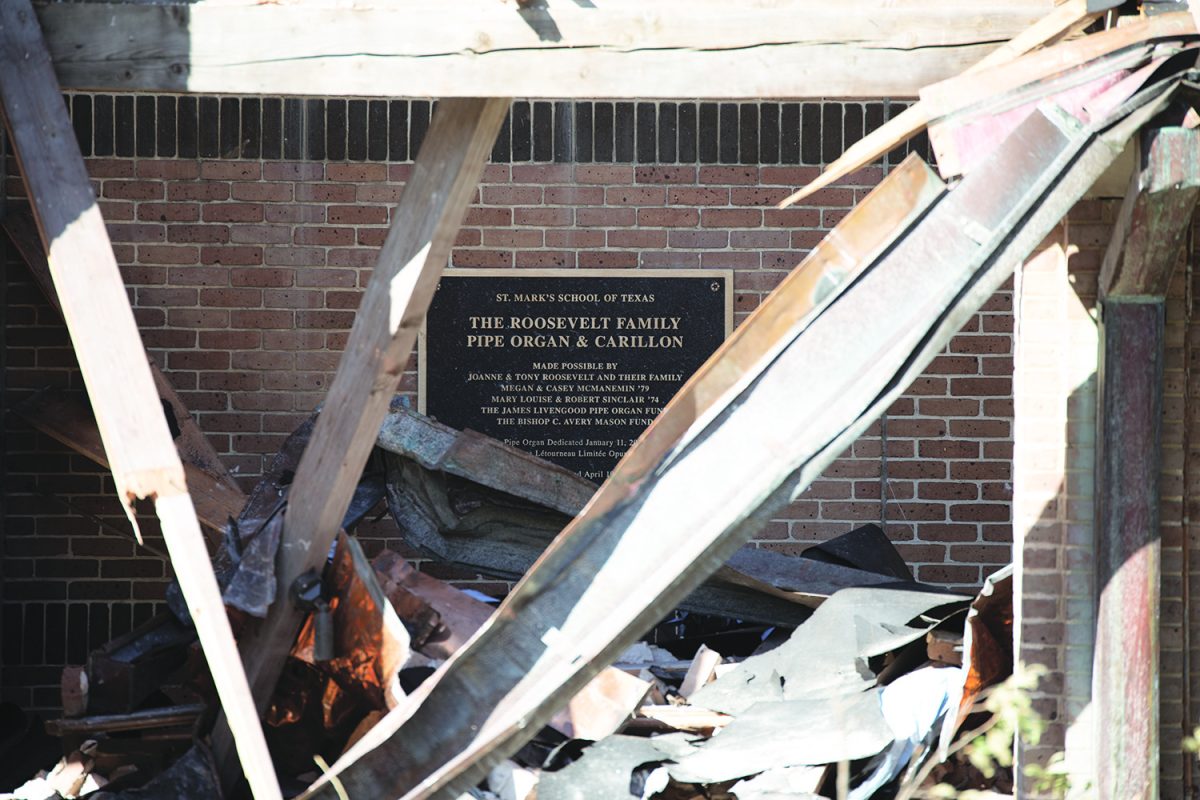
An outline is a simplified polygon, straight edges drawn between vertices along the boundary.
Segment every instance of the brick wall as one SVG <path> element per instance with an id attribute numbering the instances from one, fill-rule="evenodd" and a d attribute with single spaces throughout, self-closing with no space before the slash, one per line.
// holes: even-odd
<path id="1" fill-rule="evenodd" d="M 284 438 L 324 397 L 385 229 L 429 120 L 430 103 L 421 101 L 73 95 L 67 99 L 145 342 L 228 464 L 249 488 Z M 806 253 L 905 153 L 899 151 L 798 207 L 779 212 L 772 205 L 815 175 L 820 165 L 903 106 L 883 103 L 588 103 L 515 103 L 452 255 L 453 267 L 730 268 L 735 271 L 735 322 L 740 322 Z M 759 544 L 791 553 L 864 522 L 882 522 L 921 580 L 973 588 L 990 569 L 1010 560 L 1012 295 L 1008 287 L 997 294 L 899 401 L 785 513 L 762 531 Z M 5 697 L 27 705 L 56 706 L 59 668 L 152 613 L 168 577 L 162 561 L 124 538 L 125 524 L 105 472 L 9 417 L 5 424 L 4 607 L 0 683 Z M 65 332 L 19 268 L 8 268 L 5 316 L 6 404 L 46 385 L 82 388 Z M 391 524 L 380 521 L 359 531 L 370 545 L 403 548 Z M 8 177 L 9 209 L 21 203 L 20 177 Z M 415 371 L 408 372 L 401 390 L 415 391 Z M 475 577 L 432 567 L 445 577 Z"/>
<path id="2" fill-rule="evenodd" d="M 1097 278 L 1120 200 L 1081 202 L 1051 239 L 1073 253 L 1069 258 L 1034 258 L 1019 270 L 1016 361 L 1014 387 L 1016 410 L 1013 516 L 1014 540 L 1023 553 L 1017 586 L 1024 598 L 1018 609 L 1018 658 L 1051 670 L 1034 694 L 1035 707 L 1050 724 L 1039 746 L 1023 748 L 1024 763 L 1044 763 L 1052 753 L 1065 750 L 1078 797 L 1088 797 L 1086 784 L 1093 776 L 1092 650 L 1095 645 L 1094 490 L 1098 333 L 1095 317 Z M 1200 340 L 1200 321 L 1195 320 L 1195 248 L 1175 270 L 1166 305 L 1162 469 L 1160 474 L 1162 597 L 1159 631 L 1161 796 L 1196 797 L 1196 756 L 1185 753 L 1181 742 L 1200 718 L 1193 700 L 1200 683 L 1191 666 L 1197 653 L 1191 640 L 1198 614 L 1186 608 L 1196 573 L 1192 565 L 1198 540 L 1190 513 L 1200 455 L 1193 444 L 1199 410 L 1193 399 L 1200 388 L 1192 374 L 1194 344 Z M 1021 795 L 1032 794 L 1027 784 Z"/>

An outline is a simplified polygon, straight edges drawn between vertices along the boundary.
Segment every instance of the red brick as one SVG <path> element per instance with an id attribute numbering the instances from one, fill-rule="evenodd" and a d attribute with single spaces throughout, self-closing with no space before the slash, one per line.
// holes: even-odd
<path id="1" fill-rule="evenodd" d="M 181 222 L 194 222 L 200 219 L 200 205 L 193 203 L 139 203 L 137 207 L 137 218 L 144 221 Z"/>
<path id="2" fill-rule="evenodd" d="M 386 208 L 378 206 L 366 206 L 356 205 L 348 206 L 330 205 L 327 210 L 328 221 L 332 224 L 347 225 L 363 225 L 386 224 L 388 220 L 388 213 Z"/>
<path id="3" fill-rule="evenodd" d="M 305 245 L 345 246 L 355 243 L 355 232 L 353 228 L 345 227 L 312 226 L 299 228 L 295 231 L 294 240 L 296 244 Z"/>
<path id="4" fill-rule="evenodd" d="M 286 247 L 265 247 L 263 260 L 265 264 L 275 266 L 289 266 L 300 267 L 323 266 L 326 261 L 326 252 L 319 248 Z"/>
<path id="5" fill-rule="evenodd" d="M 317 162 L 264 162 L 262 178 L 269 181 L 321 181 L 325 175 L 325 164 Z"/>
<path id="6" fill-rule="evenodd" d="M 772 248 L 785 248 L 789 246 L 790 236 L 787 231 L 761 230 L 743 231 L 735 230 L 729 232 L 729 243 L 732 248 L 747 248 L 761 250 Z M 789 260 L 799 261 L 799 256 L 791 255 Z"/>
<path id="7" fill-rule="evenodd" d="M 231 196 L 233 200 L 256 202 L 290 202 L 293 198 L 293 185 L 289 183 L 267 182 L 257 182 L 255 183 L 234 183 L 231 188 Z"/>
<path id="8" fill-rule="evenodd" d="M 572 183 L 574 178 L 572 164 L 553 164 L 523 165 L 513 164 L 511 168 L 511 182 L 516 183 L 545 184 L 555 184 Z M 485 174 L 485 182 L 496 182 L 509 179 L 508 175 L 492 177 Z"/>
<path id="9" fill-rule="evenodd" d="M 204 289 L 200 290 L 200 305 L 206 307 L 254 308 L 263 306 L 263 290 L 255 288 L 239 288 L 223 287 Z"/>
<path id="10" fill-rule="evenodd" d="M 512 266 L 512 251 L 503 251 L 503 249 L 457 249 L 451 256 L 451 265 L 466 267 L 495 267 Z"/>
<path id="11" fill-rule="evenodd" d="M 715 166 L 704 166 L 699 169 L 699 183 L 704 184 L 747 185 L 755 185 L 760 184 L 759 167 Z M 779 195 L 775 202 L 782 200 L 785 195 L 779 191 L 773 193 Z"/>
<path id="12" fill-rule="evenodd" d="M 381 164 L 349 163 L 331 163 L 326 165 L 326 179 L 330 181 L 347 182 L 374 182 L 387 180 L 387 165 Z"/>
<path id="13" fill-rule="evenodd" d="M 1011 436 L 1011 424 L 1008 420 L 994 419 L 970 419 L 966 420 L 951 420 L 950 425 L 951 436 L 969 438 L 1006 438 Z"/>
<path id="14" fill-rule="evenodd" d="M 592 186 L 551 186 L 544 189 L 544 202 L 548 205 L 601 205 L 604 201 L 604 188 Z"/>
<path id="15" fill-rule="evenodd" d="M 745 251 L 718 251 L 707 251 L 701 254 L 701 266 L 705 268 L 736 269 L 734 270 L 755 269 L 760 265 L 760 257 L 758 253 Z M 756 306 L 758 301 L 758 296 L 754 295 Z"/>
<path id="16" fill-rule="evenodd" d="M 319 224 L 326 221 L 326 208 L 322 205 L 308 205 L 298 204 L 276 205 L 265 205 L 264 214 L 265 221 L 270 223 Z"/>
<path id="17" fill-rule="evenodd" d="M 85 161 L 89 176 L 93 178 L 128 177 L 133 177 L 135 170 L 133 162 L 123 159 L 110 159 L 96 158 Z"/>
<path id="18" fill-rule="evenodd" d="M 230 312 L 224 309 L 196 309 L 172 308 L 167 310 L 167 322 L 173 327 L 202 328 L 216 328 L 229 326 Z"/>
<path id="19" fill-rule="evenodd" d="M 347 288 L 355 286 L 357 282 L 357 276 L 355 270 L 345 269 L 307 268 L 295 271 L 295 285 L 299 287 L 334 287 Z"/>
<path id="20" fill-rule="evenodd" d="M 325 303 L 329 309 L 345 309 L 354 310 L 358 308 L 363 293 L 360 291 L 331 291 L 325 293 Z M 319 297 L 321 293 L 314 293 Z"/>
<path id="21" fill-rule="evenodd" d="M 302 310 L 296 312 L 296 326 L 303 328 L 336 329 L 348 329 L 352 326 L 355 315 L 353 311 L 313 310 Z"/>
<path id="22" fill-rule="evenodd" d="M 264 218 L 262 205 L 253 203 L 208 203 L 203 206 L 203 217 L 206 222 L 261 222 Z"/>
<path id="23" fill-rule="evenodd" d="M 665 248 L 667 244 L 667 232 L 662 230 L 634 229 L 609 230 L 607 234 L 607 246 L 615 248 Z"/>
<path id="24" fill-rule="evenodd" d="M 263 331 L 263 342 L 262 347 L 266 350 L 284 350 L 317 349 L 325 346 L 325 333 L 318 331 L 308 331 L 302 330 L 290 331 Z"/>
<path id="25" fill-rule="evenodd" d="M 214 201 L 227 200 L 230 195 L 229 183 L 201 182 L 170 182 L 167 186 L 167 200 L 172 201 L 185 201 L 189 200 L 206 201 Z"/>
<path id="26" fill-rule="evenodd" d="M 324 292 L 317 290 L 291 289 L 265 289 L 263 293 L 263 306 L 270 308 L 304 308 L 309 309 L 324 307 Z"/>
<path id="27" fill-rule="evenodd" d="M 232 243 L 273 244 L 285 244 L 291 241 L 291 229 L 281 225 L 234 225 L 230 231 L 230 238 Z"/>
<path id="28" fill-rule="evenodd" d="M 335 203 L 353 203 L 356 198 L 356 186 L 348 184 L 323 184 L 301 183 L 295 185 L 295 200 L 300 202 Z"/>
<path id="29" fill-rule="evenodd" d="M 254 265 L 263 263 L 263 248 L 255 246 L 242 245 L 238 246 L 206 246 L 201 248 L 201 262 L 205 264 L 237 265 L 241 266 L 248 265 Z"/>
<path id="30" fill-rule="evenodd" d="M 165 196 L 164 185 L 161 181 L 131 180 L 106 180 L 103 184 L 103 196 L 109 198 L 131 200 L 156 200 L 161 199 Z"/>
<path id="31" fill-rule="evenodd" d="M 177 224 L 167 227 L 167 240 L 176 243 L 227 243 L 229 239 L 229 229 L 227 225 L 181 225 Z"/>
<path id="32" fill-rule="evenodd" d="M 515 252 L 514 265 L 519 268 L 571 268 L 576 266 L 576 253 L 572 251 L 550 250 L 521 250 Z"/>
<path id="33" fill-rule="evenodd" d="M 294 312 L 281 310 L 253 309 L 255 310 L 234 310 L 230 312 L 229 323 L 232 327 L 261 329 L 276 328 L 292 328 L 296 323 L 296 316 Z"/>
<path id="34" fill-rule="evenodd" d="M 381 247 L 387 238 L 388 232 L 385 228 L 365 228 L 357 228 L 356 239 L 356 243 L 360 246 L 373 249 Z"/>
<path id="35" fill-rule="evenodd" d="M 761 170 L 759 182 L 765 185 L 777 185 L 798 188 L 806 185 L 816 179 L 820 173 L 820 169 L 816 167 L 799 166 L 781 167 L 763 166 Z"/>
<path id="36" fill-rule="evenodd" d="M 191 245 L 182 246 L 160 245 L 139 245 L 137 249 L 137 260 L 144 263 L 161 264 L 195 264 L 199 262 L 199 248 Z M 127 280 L 131 280 L 128 274 L 123 270 Z"/>
<path id="37" fill-rule="evenodd" d="M 695 209 L 673 208 L 645 208 L 637 210 L 637 225 L 643 227 L 695 227 L 699 222 L 699 212 Z"/>
<path id="38" fill-rule="evenodd" d="M 166 238 L 166 230 L 164 225 L 143 223 L 117 223 L 106 224 L 110 238 L 115 242 L 131 242 L 135 243 L 152 242 L 163 242 Z"/>
<path id="39" fill-rule="evenodd" d="M 262 332 L 251 330 L 220 330 L 216 331 L 199 331 L 199 346 L 203 349 L 218 350 L 250 350 L 259 348 L 262 344 Z"/>
<path id="40" fill-rule="evenodd" d="M 669 246 L 684 248 L 715 248 L 729 246 L 729 233 L 721 231 L 671 230 L 669 236 Z"/>
<path id="41" fill-rule="evenodd" d="M 576 209 L 576 225 L 580 227 L 632 227 L 636 222 L 638 212 L 631 208 L 611 208 L 603 207 L 597 208 L 585 207 Z"/>
<path id="42" fill-rule="evenodd" d="M 730 189 L 722 187 L 670 187 L 668 195 L 668 203 L 672 205 L 693 206 L 721 206 L 728 205 L 730 201 Z"/>
<path id="43" fill-rule="evenodd" d="M 629 251 L 587 251 L 578 253 L 579 268 L 632 268 L 638 266 L 638 253 Z"/>
<path id="44" fill-rule="evenodd" d="M 628 184 L 633 182 L 634 176 L 634 168 L 630 166 L 614 165 L 577 165 L 575 169 L 575 181 L 580 184 Z"/>
<path id="45" fill-rule="evenodd" d="M 463 223 L 469 225 L 492 226 L 508 226 L 512 224 L 512 208 L 481 207 L 476 206 L 469 209 Z"/>
<path id="46" fill-rule="evenodd" d="M 513 222 L 518 225 L 553 227 L 569 226 L 573 224 L 574 214 L 570 208 L 549 207 L 533 207 L 529 208 L 513 208 Z"/>
<path id="47" fill-rule="evenodd" d="M 610 205 L 635 205 L 639 206 L 656 205 L 663 205 L 666 200 L 666 189 L 662 187 L 652 187 L 644 186 L 626 187 L 611 187 L 606 190 L 605 197 L 605 202 Z"/>
<path id="48" fill-rule="evenodd" d="M 482 240 L 482 234 L 480 229 L 476 228 L 460 228 L 457 235 L 454 243 L 454 247 L 470 247 L 479 246 Z"/>
<path id="49" fill-rule="evenodd" d="M 356 186 L 355 197 L 359 203 L 382 203 L 391 205 L 399 202 L 403 192 L 403 187 L 392 184 L 370 184 Z"/>
<path id="50" fill-rule="evenodd" d="M 185 350 L 168 353 L 167 365 L 170 370 L 226 370 L 230 368 L 230 353 L 219 351 L 191 351 Z"/>
<path id="51" fill-rule="evenodd" d="M 101 200 L 97 203 L 105 222 L 124 221 L 132 221 L 135 217 L 135 203 L 128 201 Z"/>
<path id="52" fill-rule="evenodd" d="M 756 209 L 730 209 L 706 208 L 701 211 L 701 227 L 753 228 L 761 226 L 763 219 L 763 211 Z M 774 247 L 787 246 L 790 238 L 785 232 L 782 241 L 768 245 Z"/>
<path id="53" fill-rule="evenodd" d="M 482 204 L 494 206 L 530 205 L 542 203 L 543 191 L 542 186 L 531 186 L 493 185 L 482 187 L 481 192 Z"/>
<path id="54" fill-rule="evenodd" d="M 192 160 L 185 160 L 165 159 L 161 160 L 141 159 L 135 162 L 136 175 L 141 178 L 160 179 L 196 179 L 200 175 L 199 162 Z"/>
<path id="55" fill-rule="evenodd" d="M 539 230 L 517 229 L 483 229 L 482 245 L 486 247 L 529 248 L 543 246 L 543 233 Z"/>
<path id="56" fill-rule="evenodd" d="M 141 306 L 154 306 L 179 307 L 196 306 L 199 297 L 197 289 L 179 288 L 141 287 L 136 290 L 137 304 Z"/>
<path id="57" fill-rule="evenodd" d="M 206 179 L 247 181 L 262 179 L 262 163 L 247 161 L 218 161 L 202 161 L 200 167 L 201 178 Z"/>

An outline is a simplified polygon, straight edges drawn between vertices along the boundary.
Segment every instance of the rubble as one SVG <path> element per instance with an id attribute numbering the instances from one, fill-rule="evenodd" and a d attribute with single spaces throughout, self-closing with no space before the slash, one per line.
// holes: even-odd
<path id="1" fill-rule="evenodd" d="M 179 583 L 166 612 L 63 673 L 63 719 L 47 723 L 66 755 L 13 794 L 19 799 L 221 797 L 240 767 L 258 798 L 297 797 L 474 795 L 547 800 L 843 795 L 865 800 L 890 787 L 909 794 L 976 711 L 979 694 L 1012 670 L 1011 573 L 992 575 L 975 599 L 917 583 L 881 530 L 869 525 L 790 557 L 743 544 L 879 416 L 1113 161 L 1135 132 L 1167 113 L 1192 121 L 1199 35 L 1193 15 L 1165 14 L 1054 45 L 1106 6 L 1073 3 L 974 71 L 923 89 L 919 106 L 866 139 L 829 173 L 845 172 L 925 128 L 938 156 L 938 173 L 911 157 L 850 213 L 675 397 L 599 488 L 495 441 L 447 428 L 399 407 L 386 410 L 505 106 L 503 99 L 441 101 L 389 238 L 325 410 L 295 433 L 248 499 L 232 484 L 160 373 L 147 368 L 133 317 L 103 320 L 92 305 L 128 310 L 122 282 L 63 110 L 35 17 L 23 11 L 0 28 L 11 70 L 0 71 L 0 88 L 25 174 L 47 250 L 43 280 L 73 333 L 95 414 L 76 398 L 36 396 L 18 412 L 40 429 L 110 467 L 136 532 L 135 498 L 153 499 Z M 352 533 L 353 525 L 384 499 L 407 542 L 434 559 L 519 583 L 495 610 L 384 552 L 370 563 Z M 636 640 L 676 606 L 780 627 L 747 654 L 705 643 L 684 657 Z M 59 275 L 77 252 L 103 253 L 87 286 Z M 223 549 L 211 570 L 198 522 L 221 534 Z M 795 391 L 818 374 L 821 391 Z"/>

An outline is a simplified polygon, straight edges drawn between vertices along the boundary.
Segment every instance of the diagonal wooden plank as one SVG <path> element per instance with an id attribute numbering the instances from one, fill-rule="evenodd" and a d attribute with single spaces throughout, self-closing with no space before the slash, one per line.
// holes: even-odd
<path id="1" fill-rule="evenodd" d="M 153 359 L 149 359 L 153 379 L 165 414 L 169 408 L 175 424 L 175 443 L 184 462 L 207 473 L 240 495 L 241 489 L 197 424 L 174 388 Z M 49 266 L 33 217 L 23 212 L 7 215 L 0 224 L 23 258 L 35 281 L 48 301 L 61 316 L 61 308 L 52 280 Z"/>
<path id="2" fill-rule="evenodd" d="M 194 622 L 220 698 L 232 723 L 239 754 L 256 799 L 275 800 L 282 796 L 249 691 L 187 486 L 183 466 L 171 439 L 129 302 L 30 0 L 6 0 L 0 4 L 0 100 L 18 164 L 27 185 L 55 287 L 93 407 L 120 498 L 133 520 L 132 504 L 139 498 L 153 499 L 173 565 Z"/>
<path id="3" fill-rule="evenodd" d="M 349 341 L 293 483 L 277 565 L 280 598 L 285 598 L 296 577 L 324 562 L 407 363 L 419 329 L 509 104 L 506 98 L 440 100 L 427 135 L 394 216 L 394 220 L 352 328 Z M 242 644 L 247 673 L 260 708 L 267 702 L 304 614 L 287 601 L 275 603 L 261 624 L 243 634 Z"/>

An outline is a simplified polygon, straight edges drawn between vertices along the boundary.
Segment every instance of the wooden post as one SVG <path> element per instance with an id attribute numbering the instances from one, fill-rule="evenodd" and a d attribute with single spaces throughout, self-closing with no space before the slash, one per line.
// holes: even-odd
<path id="1" fill-rule="evenodd" d="M 62 312 L 72 339 L 121 501 L 132 521 L 135 500 L 153 498 L 171 560 L 199 636 L 221 702 L 231 720 L 239 755 L 256 799 L 276 800 L 281 794 L 233 638 L 187 486 L 184 469 L 171 438 L 126 292 L 30 0 L 4 0 L 0 5 L 0 98 L 17 160 L 28 189 Z"/>
<path id="2" fill-rule="evenodd" d="M 405 368 L 432 296 L 510 103 L 507 98 L 441 100 L 394 217 L 394 221 L 361 304 L 346 349 L 292 487 L 277 565 L 278 599 L 264 621 L 242 635 L 242 650 L 247 672 L 259 709 L 265 707 L 304 615 L 287 598 L 289 588 L 298 575 L 323 564 Z"/>
<path id="3" fill-rule="evenodd" d="M 1094 666 L 1094 700 L 1097 710 L 1098 753 L 1095 759 L 1100 796 L 1133 800 L 1158 797 L 1159 750 L 1158 635 L 1160 596 L 1159 483 L 1161 440 L 1164 302 L 1162 298 L 1110 298 L 1104 303 L 1101 336 L 1098 460 L 1097 630 Z"/>
<path id="4" fill-rule="evenodd" d="M 1133 174 L 1100 274 L 1101 305 L 1097 477 L 1097 623 L 1092 695 L 1097 711 L 1097 780 L 1100 797 L 1158 798 L 1159 768 L 1159 651 L 1161 561 L 1159 479 L 1161 467 L 1165 295 L 1200 193 L 1200 131 L 1179 127 L 1164 127 L 1143 132 L 1140 169 Z"/>

